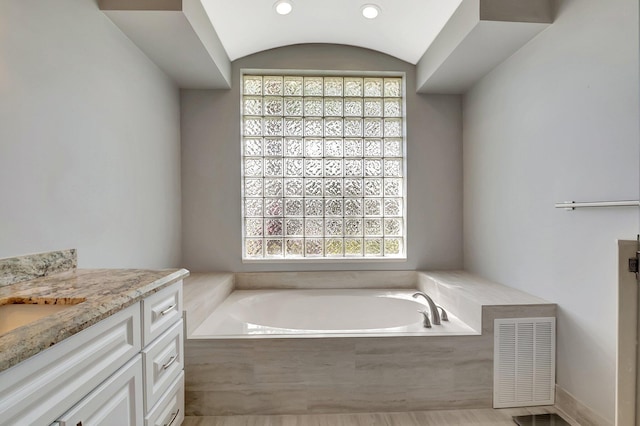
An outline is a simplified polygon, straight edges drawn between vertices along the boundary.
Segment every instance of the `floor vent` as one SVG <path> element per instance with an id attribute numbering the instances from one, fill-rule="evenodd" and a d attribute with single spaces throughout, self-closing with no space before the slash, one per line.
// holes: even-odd
<path id="1" fill-rule="evenodd" d="M 516 407 L 554 404 L 555 378 L 555 317 L 546 318 L 521 318 L 499 319 L 494 320 L 494 393 L 493 406 L 497 408 Z"/>

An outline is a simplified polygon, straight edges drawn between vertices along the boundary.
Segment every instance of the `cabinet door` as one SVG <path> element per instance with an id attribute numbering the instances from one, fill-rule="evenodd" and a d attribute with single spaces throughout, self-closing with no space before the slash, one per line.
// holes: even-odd
<path id="1" fill-rule="evenodd" d="M 58 420 L 60 426 L 143 426 L 142 394 L 142 360 L 139 354 L 73 407 Z"/>

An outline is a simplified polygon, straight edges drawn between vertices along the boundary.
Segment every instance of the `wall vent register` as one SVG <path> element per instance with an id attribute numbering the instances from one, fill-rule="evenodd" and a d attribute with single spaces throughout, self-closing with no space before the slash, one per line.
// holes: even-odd
<path id="1" fill-rule="evenodd" d="M 342 75 L 262 75 L 243 73 L 241 98 L 242 120 L 243 260 L 285 259 L 290 260 L 328 259 L 402 259 L 406 257 L 406 185 L 404 79 L 402 75 L 364 76 Z"/>

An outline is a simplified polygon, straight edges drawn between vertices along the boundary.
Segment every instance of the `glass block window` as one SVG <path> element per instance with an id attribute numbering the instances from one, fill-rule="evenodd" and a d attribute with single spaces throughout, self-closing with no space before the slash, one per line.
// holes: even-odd
<path id="1" fill-rule="evenodd" d="M 404 121 L 403 77 L 254 75 L 244 74 L 242 80 L 243 259 L 339 259 L 404 258 L 406 245 Z"/>

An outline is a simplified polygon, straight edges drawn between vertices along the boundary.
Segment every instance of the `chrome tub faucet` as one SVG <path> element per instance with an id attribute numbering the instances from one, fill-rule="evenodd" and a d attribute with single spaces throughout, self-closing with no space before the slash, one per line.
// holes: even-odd
<path id="1" fill-rule="evenodd" d="M 429 307 L 431 314 L 431 323 L 435 325 L 440 325 L 441 321 L 448 321 L 448 317 L 446 311 L 441 307 L 437 306 L 434 302 L 426 293 L 422 292 L 417 292 L 412 295 L 413 299 L 421 296 L 425 298 Z M 418 311 L 424 314 L 425 320 L 425 327 L 429 329 L 431 324 L 427 325 L 428 321 L 428 317 L 425 311 Z M 440 309 L 442 313 L 441 315 L 439 309 Z"/>

